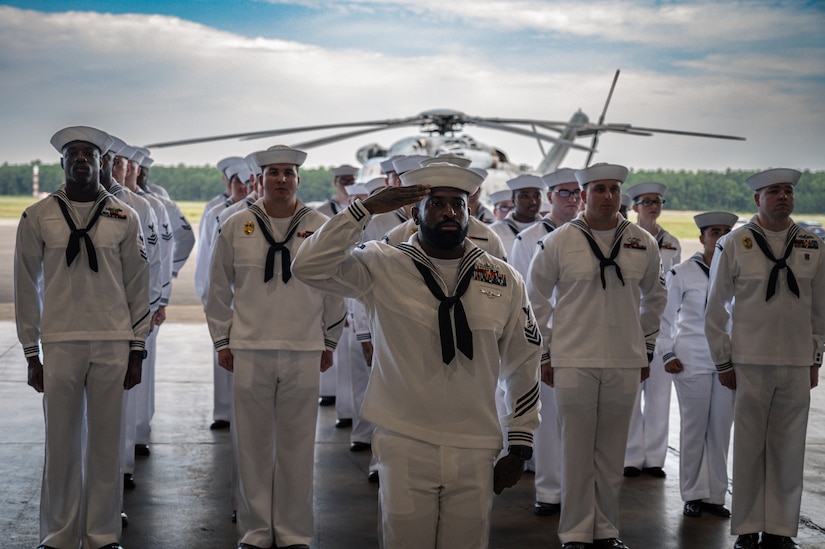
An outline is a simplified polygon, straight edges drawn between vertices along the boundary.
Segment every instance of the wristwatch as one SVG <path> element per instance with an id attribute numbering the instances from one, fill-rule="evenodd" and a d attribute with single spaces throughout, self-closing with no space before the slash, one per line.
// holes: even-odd
<path id="1" fill-rule="evenodd" d="M 515 455 L 524 461 L 531 459 L 533 454 L 533 448 L 528 446 L 518 445 L 510 445 L 508 448 L 508 454 Z"/>

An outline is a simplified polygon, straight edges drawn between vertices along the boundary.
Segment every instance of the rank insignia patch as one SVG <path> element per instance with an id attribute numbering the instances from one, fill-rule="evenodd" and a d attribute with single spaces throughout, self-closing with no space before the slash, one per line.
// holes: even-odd
<path id="1" fill-rule="evenodd" d="M 672 250 L 676 250 L 677 248 L 673 244 L 669 243 L 665 243 L 662 245 L 662 249 Z"/>
<path id="2" fill-rule="evenodd" d="M 742 242 L 745 249 L 750 250 L 753 248 L 753 243 L 750 237 L 745 237 Z"/>
<path id="3" fill-rule="evenodd" d="M 297 236 L 300 238 L 306 238 L 314 234 L 314 231 L 305 231 L 301 232 L 297 232 L 296 235 Z"/>
<path id="4" fill-rule="evenodd" d="M 253 234 L 255 229 L 254 223 L 250 221 L 247 221 L 244 225 L 244 229 L 243 227 L 244 232 L 247 236 Z"/>
<path id="5" fill-rule="evenodd" d="M 633 237 L 628 237 L 627 241 L 623 245 L 624 248 L 643 250 L 646 250 L 647 248 L 641 241 L 639 238 Z"/>
<path id="6" fill-rule="evenodd" d="M 500 286 L 507 286 L 507 281 L 506 274 L 500 274 L 493 264 L 492 265 L 481 263 L 477 263 L 474 270 L 473 279 L 477 281 Z"/>
<path id="7" fill-rule="evenodd" d="M 127 219 L 127 216 L 121 208 L 107 207 L 100 212 L 101 217 L 104 217 L 116 219 Z"/>

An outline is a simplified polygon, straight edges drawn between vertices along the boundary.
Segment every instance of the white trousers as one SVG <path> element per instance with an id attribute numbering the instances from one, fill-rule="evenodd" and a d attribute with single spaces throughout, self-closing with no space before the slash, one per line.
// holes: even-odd
<path id="1" fill-rule="evenodd" d="M 555 393 L 562 437 L 562 483 L 561 514 L 559 522 L 559 538 L 562 543 L 577 542 L 591 543 L 595 539 L 618 537 L 619 490 L 621 486 L 624 455 L 631 412 L 640 379 L 640 369 L 598 368 L 554 368 Z"/>
<path id="2" fill-rule="evenodd" d="M 120 508 L 121 484 L 119 454 L 123 385 L 128 360 L 129 346 L 128 341 L 80 341 L 43 344 L 44 364 L 44 394 L 43 399 L 46 440 L 40 511 L 40 544 L 56 547 L 75 548 L 82 542 L 84 548 L 94 549 L 118 541 L 121 529 Z M 85 449 L 83 442 L 85 412 Z"/>
<path id="3" fill-rule="evenodd" d="M 546 503 L 557 503 L 561 502 L 562 462 L 561 435 L 554 389 L 542 382 L 540 386 L 541 412 L 541 423 L 534 433 L 533 454 L 535 473 L 535 481 L 536 501 Z"/>
<path id="4" fill-rule="evenodd" d="M 239 484 L 237 518 L 241 542 L 261 547 L 309 544 L 313 537 L 313 473 L 319 375 L 321 351 L 293 351 L 271 350 L 262 351 L 234 350 L 234 423 L 238 447 L 238 472 Z"/>
<path id="5" fill-rule="evenodd" d="M 704 374 L 687 375 L 683 372 L 673 376 L 681 417 L 680 442 L 680 488 L 683 501 L 701 500 L 714 504 L 724 504 L 728 486 L 727 463 L 733 417 L 734 392 L 721 385 L 715 372 Z"/>
<path id="6" fill-rule="evenodd" d="M 793 537 L 797 535 L 802 493 L 804 456 L 807 424 L 810 401 L 810 368 L 806 367 L 751 365 L 734 365 L 737 386 L 735 400 L 734 423 L 733 485 L 731 533 L 736 534 L 766 532 L 776 535 Z"/>
<path id="7" fill-rule="evenodd" d="M 352 350 L 355 343 L 355 335 L 351 327 L 345 326 L 334 353 L 334 365 L 332 369 L 335 375 L 336 415 L 337 419 L 352 419 L 354 415 L 354 409 L 352 379 L 351 375 L 352 363 Z"/>
<path id="8" fill-rule="evenodd" d="M 665 372 L 661 355 L 656 352 L 650 364 L 650 377 L 639 385 L 630 423 L 624 465 L 641 469 L 647 467 L 663 467 L 667 456 L 672 374 Z"/>
<path id="9" fill-rule="evenodd" d="M 157 353 L 157 339 L 160 326 L 155 326 L 146 339 L 147 358 L 143 362 L 141 383 L 130 390 L 135 401 L 135 444 L 148 444 L 151 430 L 150 424 L 155 408 L 155 369 Z"/>
<path id="10" fill-rule="evenodd" d="M 498 449 L 472 449 L 438 446 L 406 437 L 378 427 L 373 438 L 373 451 L 377 457 L 380 477 L 379 500 L 380 515 L 379 532 L 381 549 L 485 549 L 488 543 L 493 491 L 493 468 Z"/>
<path id="11" fill-rule="evenodd" d="M 231 421 L 232 416 L 233 398 L 233 374 L 218 365 L 217 356 L 217 352 L 213 350 L 213 421 L 223 420 L 224 421 Z"/>
<path id="12" fill-rule="evenodd" d="M 373 432 L 375 428 L 374 424 L 362 418 L 360 413 L 365 396 L 371 370 L 367 363 L 363 353 L 361 343 L 354 339 L 351 347 L 350 354 L 351 366 L 350 370 L 353 407 L 353 422 L 351 436 L 351 442 L 356 442 L 371 443 Z"/>

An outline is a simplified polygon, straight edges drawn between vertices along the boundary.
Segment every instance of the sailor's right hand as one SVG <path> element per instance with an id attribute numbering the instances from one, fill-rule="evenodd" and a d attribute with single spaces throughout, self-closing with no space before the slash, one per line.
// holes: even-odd
<path id="1" fill-rule="evenodd" d="M 221 349 L 217 352 L 218 358 L 218 365 L 226 370 L 230 372 L 234 372 L 234 357 L 229 347 Z"/>
<path id="2" fill-rule="evenodd" d="M 428 185 L 414 185 L 403 187 L 386 187 L 362 201 L 363 206 L 373 215 L 390 212 L 394 211 L 403 206 L 419 202 L 424 196 L 430 192 Z"/>
<path id="3" fill-rule="evenodd" d="M 43 378 L 43 367 L 38 356 L 27 357 L 28 367 L 28 385 L 34 388 L 38 393 L 42 393 L 44 391 Z"/>

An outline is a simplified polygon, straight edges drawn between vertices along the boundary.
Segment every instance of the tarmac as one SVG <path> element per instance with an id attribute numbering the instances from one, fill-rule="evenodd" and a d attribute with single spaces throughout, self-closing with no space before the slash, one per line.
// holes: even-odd
<path id="1" fill-rule="evenodd" d="M 166 323 L 159 329 L 155 411 L 150 442 L 151 457 L 138 457 L 135 474 L 136 488 L 125 492 L 124 507 L 130 518 L 120 540 L 126 549 L 156 549 L 178 547 L 205 549 L 230 549 L 236 547 L 238 534 L 232 520 L 229 431 L 209 431 L 212 411 L 212 348 L 202 310 L 192 288 L 193 255 L 176 281 Z M 38 544 L 39 497 L 44 451 L 42 397 L 26 385 L 26 368 L 13 321 L 12 255 L 16 221 L 0 220 L 0 467 L 0 549 L 34 549 Z M 316 526 L 312 549 L 377 549 L 377 486 L 367 482 L 369 454 L 349 452 L 349 429 L 336 429 L 334 407 L 320 407 L 316 431 L 314 517 Z M 735 537 L 729 534 L 729 520 L 711 516 L 684 518 L 678 482 L 679 424 L 676 394 L 672 398 L 666 480 L 645 476 L 624 480 L 621 493 L 620 537 L 633 549 L 711 549 L 732 547 Z M 556 535 L 558 516 L 538 517 L 532 511 L 534 501 L 533 474 L 526 473 L 519 484 L 494 498 L 490 548 L 556 549 L 561 546 Z M 804 548 L 825 549 L 825 388 L 813 390 L 807 441 L 805 480 L 798 542 Z M 693 253 L 685 243 L 684 258 Z"/>

